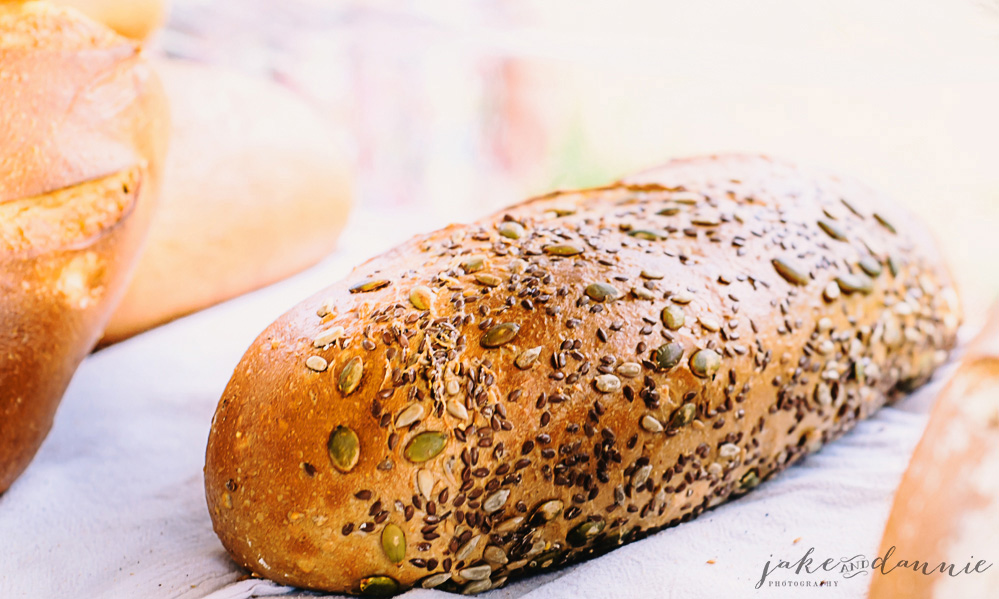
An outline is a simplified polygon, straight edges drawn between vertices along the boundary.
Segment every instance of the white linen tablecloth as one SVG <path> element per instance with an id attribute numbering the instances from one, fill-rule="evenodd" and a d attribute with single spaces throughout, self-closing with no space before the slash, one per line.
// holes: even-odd
<path id="1" fill-rule="evenodd" d="M 418 232 L 446 224 L 428 214 L 359 214 L 353 217 L 338 252 L 308 271 L 278 284 L 174 322 L 94 354 L 82 364 L 64 398 L 51 433 L 28 470 L 0 500 L 0 598 L 62 598 L 241 599 L 264 595 L 316 596 L 250 578 L 231 561 L 214 535 L 205 502 L 202 473 L 207 435 L 218 398 L 244 350 L 264 327 L 294 304 L 347 274 L 352 266 Z M 886 408 L 844 437 L 746 496 L 702 515 L 697 519 L 582 564 L 516 582 L 488 594 L 488 599 L 527 597 L 534 599 L 618 597 L 704 598 L 715 597 L 863 597 L 870 575 L 774 573 L 769 579 L 796 583 L 834 580 L 834 587 L 770 586 L 754 589 L 768 559 L 798 560 L 812 546 L 816 560 L 875 554 L 895 489 L 926 423 L 926 412 L 948 369 L 944 369 L 931 384 L 894 407 Z M 410 599 L 453 596 L 420 588 L 404 595 Z"/>

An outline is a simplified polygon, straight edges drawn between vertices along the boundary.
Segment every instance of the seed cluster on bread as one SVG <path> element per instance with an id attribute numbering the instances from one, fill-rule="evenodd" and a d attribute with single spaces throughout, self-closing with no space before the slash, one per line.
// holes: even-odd
<path id="1" fill-rule="evenodd" d="M 513 577 L 579 560 L 680 522 L 747 490 L 838 436 L 891 399 L 926 380 L 953 344 L 960 316 L 958 302 L 942 260 L 920 225 L 862 185 L 760 156 L 722 156 L 679 161 L 608 187 L 552 194 L 511 207 L 491 217 L 420 236 L 360 266 L 346 279 L 296 306 L 261 334 L 238 365 L 215 413 L 207 450 L 206 493 L 215 530 L 235 560 L 258 575 L 302 587 L 373 595 L 396 593 L 415 585 L 474 593 L 494 588 Z"/>

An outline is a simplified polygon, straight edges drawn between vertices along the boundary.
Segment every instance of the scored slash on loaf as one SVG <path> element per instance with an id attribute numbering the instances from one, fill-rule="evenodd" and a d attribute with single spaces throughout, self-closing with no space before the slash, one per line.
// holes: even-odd
<path id="1" fill-rule="evenodd" d="M 844 432 L 890 400 L 928 379 L 952 346 L 961 314 L 947 271 L 923 227 L 864 186 L 762 157 L 725 156 L 677 161 L 612 186 L 535 198 L 475 223 L 420 236 L 358 267 L 348 278 L 298 305 L 261 333 L 239 364 L 218 406 L 207 447 L 206 492 L 215 530 L 236 561 L 260 576 L 303 587 L 371 595 L 393 594 L 415 585 L 474 593 L 494 588 L 514 577 L 580 560 L 688 519 L 756 485 Z"/>

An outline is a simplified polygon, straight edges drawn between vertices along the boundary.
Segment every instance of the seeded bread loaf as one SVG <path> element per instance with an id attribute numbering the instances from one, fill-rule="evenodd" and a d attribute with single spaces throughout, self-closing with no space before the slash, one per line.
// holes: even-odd
<path id="1" fill-rule="evenodd" d="M 999 535 L 999 419 L 999 308 L 997 304 L 987 324 L 963 354 L 960 365 L 938 398 L 926 430 L 914 454 L 896 495 L 878 555 L 888 557 L 885 567 L 875 566 L 869 599 L 891 599 L 902 597 L 910 599 L 993 598 L 999 595 Z"/>
<path id="2" fill-rule="evenodd" d="M 859 420 L 928 378 L 954 343 L 960 308 L 947 271 L 923 227 L 863 186 L 760 156 L 724 156 L 682 160 L 604 188 L 550 194 L 514 206 L 472 225 L 456 225 L 414 239 L 358 267 L 349 277 L 298 305 L 259 335 L 238 366 L 219 403 L 207 445 L 206 492 L 215 530 L 235 561 L 258 575 L 302 587 L 361 594 L 391 594 L 415 585 L 478 593 L 514 577 L 578 560 L 684 521 L 751 488 L 849 429 Z"/>
<path id="3" fill-rule="evenodd" d="M 165 150 L 167 110 L 159 84 L 135 43 L 71 10 L 54 8 L 43 2 L 1 2 L 0 7 L 0 81 L 4 101 L 0 109 L 0 303 L 0 494 L 24 470 L 47 434 L 60 399 L 79 363 L 93 346 L 121 294 L 144 238 L 156 195 Z"/>

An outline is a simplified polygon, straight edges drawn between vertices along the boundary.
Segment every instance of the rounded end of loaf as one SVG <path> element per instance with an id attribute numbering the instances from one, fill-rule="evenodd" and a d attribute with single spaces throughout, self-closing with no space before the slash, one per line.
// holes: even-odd
<path id="1" fill-rule="evenodd" d="M 987 324 L 966 350 L 957 369 L 941 392 L 931 413 L 928 426 L 916 449 L 896 494 L 878 554 L 880 561 L 873 573 L 869 595 L 871 599 L 903 597 L 932 599 L 992 597 L 999 588 L 999 576 L 995 564 L 999 544 L 995 532 L 999 527 L 999 422 L 999 308 L 998 304 L 993 309 Z M 917 569 L 926 563 L 928 574 L 915 571 L 912 564 L 915 560 Z M 956 575 L 939 571 L 951 565 Z"/>
<path id="2" fill-rule="evenodd" d="M 56 8 L 42 2 L 0 3 L 0 70 L 11 87 L 0 120 L 6 143 L 0 145 L 0 288 L 0 380 L 0 414 L 0 490 L 6 490 L 29 463 L 51 426 L 55 410 L 78 364 L 93 345 L 119 297 L 143 242 L 158 189 L 166 141 L 167 108 L 160 85 L 135 44 L 74 11 Z"/>

